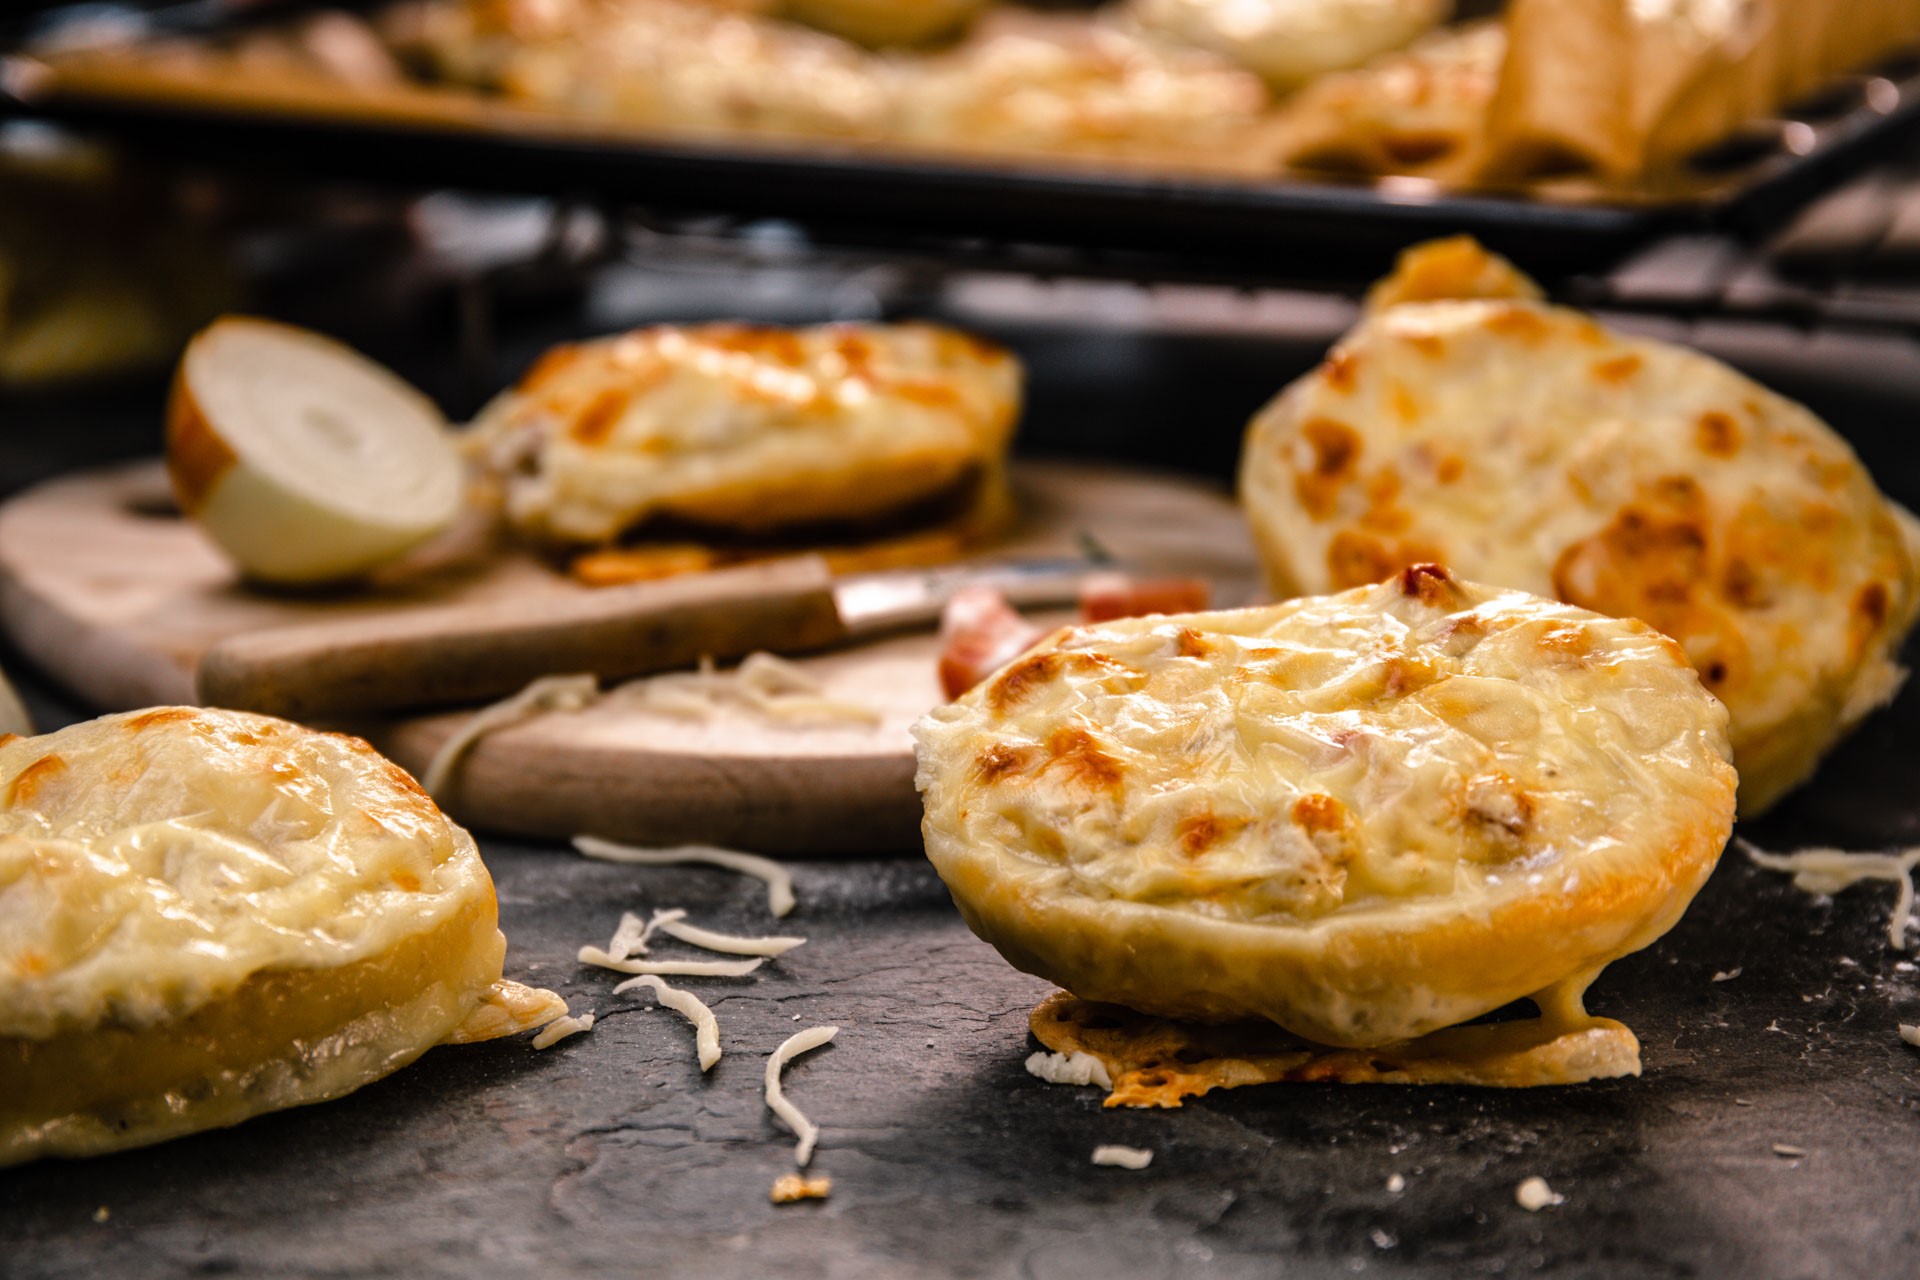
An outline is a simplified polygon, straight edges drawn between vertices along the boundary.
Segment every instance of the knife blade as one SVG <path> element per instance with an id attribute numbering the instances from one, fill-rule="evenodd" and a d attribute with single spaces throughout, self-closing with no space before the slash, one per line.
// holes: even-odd
<path id="1" fill-rule="evenodd" d="M 612 681 L 693 665 L 704 656 L 727 661 L 758 650 L 795 654 L 937 622 L 945 602 L 963 587 L 987 584 L 1026 607 L 1071 603 L 1088 575 L 1112 571 L 1114 565 L 1076 558 L 1031 559 L 857 575 L 836 579 L 820 557 L 810 555 L 685 577 L 536 598 L 419 606 L 241 633 L 208 648 L 197 666 L 196 687 L 202 703 L 305 720 L 330 720 L 481 702 L 511 694 L 542 675 L 584 672 Z"/>

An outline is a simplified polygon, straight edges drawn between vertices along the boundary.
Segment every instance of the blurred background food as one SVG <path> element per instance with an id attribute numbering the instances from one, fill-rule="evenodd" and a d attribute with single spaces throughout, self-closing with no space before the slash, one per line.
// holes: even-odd
<path id="1" fill-rule="evenodd" d="M 1621 0 L 1513 0 L 1508 5 L 1442 0 L 1131 0 L 1032 7 L 965 0 L 394 0 L 350 11 L 300 6 L 272 22 L 173 24 L 134 35 L 93 11 L 32 41 L 38 90 L 152 100 L 199 100 L 512 127 L 511 116 L 475 114 L 501 103 L 533 113 L 535 129 L 557 117 L 667 136 L 808 139 L 897 151 L 1010 156 L 1090 155 L 1144 166 L 1260 177 L 1296 170 L 1439 176 L 1464 185 L 1582 177 L 1617 185 L 1670 170 L 1840 75 L 1881 61 L 1908 41 L 1915 15 L 1908 0 L 1866 0 L 1840 7 L 1688 0 L 1658 6 Z"/>
<path id="2" fill-rule="evenodd" d="M 235 309 L 320 331 L 392 369 L 462 425 L 554 348 L 660 324 L 928 321 L 988 337 L 1028 370 L 1014 468 L 1048 455 L 1139 464 L 1226 485 L 1249 419 L 1278 389 L 1320 362 L 1401 246 L 1467 229 L 1538 277 L 1549 299 L 1595 311 L 1609 327 L 1706 350 L 1810 407 L 1848 439 L 1891 499 L 1920 500 L 1920 461 L 1905 439 L 1920 393 L 1920 148 L 1914 138 L 1916 16 L 1899 6 L 1716 0 L 1407 3 L 1376 12 L 1361 0 L 1002 4 L 643 0 L 414 0 L 410 3 L 120 3 L 13 8 L 0 25 L 0 492 L 161 451 L 170 374 L 194 331 Z M 1678 1066 L 1632 1115 L 1600 1094 L 1622 1208 L 1607 1224 L 1709 1231 L 1689 1260 L 1710 1272 L 1730 1241 L 1774 1242 L 1739 1219 L 1885 1204 L 1885 1145 L 1910 1067 L 1836 974 L 1828 924 L 1874 917 L 1843 945 L 1881 938 L 1883 917 L 1846 899 L 1811 908 L 1729 861 L 1675 968 L 1664 953 L 1622 969 Z M 490 1123 L 413 1199 L 367 1179 L 370 1158 L 414 1159 L 403 1123 L 443 1118 L 427 1084 L 385 1092 L 253 1163 L 216 1144 L 199 1154 L 264 1205 L 285 1192 L 330 1239 L 343 1199 L 384 1202 L 357 1240 L 403 1268 L 471 1254 L 416 1234 L 481 1182 L 524 1195 L 544 1240 L 562 1181 L 577 1249 L 661 1203 L 658 1179 L 573 1176 L 573 1152 L 540 1165 Z M 1444 1117 L 1382 1119 L 1372 1096 L 1305 1122 L 1296 1104 L 1235 1103 L 1242 1119 L 1332 1145 L 1312 1160 L 1235 1164 L 1241 1123 L 1205 1153 L 1251 1197 L 1221 1225 L 1223 1201 L 1162 1202 L 1139 1220 L 1164 1236 L 1304 1249 L 1330 1267 L 1351 1263 L 1397 1157 L 1348 1142 L 1369 1124 L 1459 1153 L 1408 1196 L 1436 1249 L 1467 1249 L 1458 1195 L 1485 1176 L 1487 1143 L 1534 1161 L 1542 1112 L 1472 1113 L 1465 1142 Z M 1905 703 L 1864 727 L 1753 836 L 1773 849 L 1815 842 L 1870 849 L 1912 839 Z M 1000 1198 L 1034 1144 L 952 1127 L 980 1098 L 886 1064 L 863 1080 L 894 1114 L 923 1118 L 898 1149 L 923 1153 L 934 1130 L 961 1151 L 924 1202 L 968 1209 L 915 1221 L 983 1224 L 1017 1238 L 1079 1222 Z M 811 869 L 836 890 L 822 917 L 872 934 L 832 963 L 886 970 L 946 906 L 911 882 L 905 861 Z M 143 1250 L 134 1188 L 200 1187 L 189 1216 L 219 1193 L 191 1172 L 157 1183 L 136 1163 L 48 1176 L 82 1211 L 30 1194 L 23 1239 L 84 1230 L 100 1249 Z M 579 944 L 577 920 L 555 908 L 553 850 L 496 842 L 487 855 L 519 875 L 502 895 L 558 972 Z M 1834 1093 L 1854 1127 L 1802 1169 L 1766 1149 L 1794 1132 L 1812 1087 Z M 559 1091 L 531 1076 L 514 1100 L 631 1116 L 631 1077 Z M 14 649 L 0 659 L 47 727 L 82 710 Z M 1674 1203 L 1664 1193 L 1706 1164 L 1782 1189 Z M 718 1170 L 684 1185 L 684 1225 L 711 1248 Z M 155 586 L 127 570 L 102 576 L 100 597 L 135 614 Z M 184 532 L 158 488 L 126 506 L 128 525 Z M 835 1243 L 892 1218 L 815 1219 Z M 988 1045 L 963 1010 L 942 1050 Z M 102 1175 L 114 1186 L 112 1226 L 88 1222 Z M 1338 1202 L 1299 1217 L 1326 1169 Z M 583 877 L 562 890 L 579 898 L 632 887 Z M 1538 1243 L 1512 1234 L 1500 1259 L 1518 1268 Z M 1692 1038 L 1717 1009 L 1726 1012 L 1711 1054 Z M 1055 1185 L 1087 1186 L 1077 1146 Z M 1613 1257 L 1586 1236 L 1555 1258 Z M 1805 1044 L 1764 1029 L 1779 1007 Z M 1789 1194 L 1805 1172 L 1824 1178 L 1820 1197 Z M 1081 1135 L 1034 1125 L 1062 1153 Z M 621 1148 L 656 1170 L 667 1152 Z"/>

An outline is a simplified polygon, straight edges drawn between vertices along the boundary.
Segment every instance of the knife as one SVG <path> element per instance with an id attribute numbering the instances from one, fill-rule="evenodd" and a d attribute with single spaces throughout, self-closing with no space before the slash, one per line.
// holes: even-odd
<path id="1" fill-rule="evenodd" d="M 323 720 L 481 702 L 511 694 L 542 675 L 583 672 L 611 681 L 694 665 L 700 658 L 734 659 L 758 650 L 798 654 L 884 633 L 934 624 L 954 592 L 974 584 L 998 589 L 1017 607 L 1073 603 L 1085 578 L 1115 566 L 1085 558 L 1044 558 L 834 577 L 822 557 L 809 555 L 707 573 L 543 598 L 488 601 L 393 610 L 238 634 L 215 643 L 198 662 L 196 692 L 204 705 L 256 711 L 298 720 Z"/>

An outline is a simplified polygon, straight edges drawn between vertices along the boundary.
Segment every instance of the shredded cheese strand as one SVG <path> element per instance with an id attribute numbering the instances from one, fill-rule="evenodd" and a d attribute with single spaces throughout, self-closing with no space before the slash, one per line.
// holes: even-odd
<path id="1" fill-rule="evenodd" d="M 659 1004 L 680 1014 L 693 1024 L 696 1031 L 696 1045 L 698 1060 L 703 1074 L 722 1058 L 717 1019 L 710 1008 L 690 993 L 670 986 L 657 975 L 641 975 L 614 987 L 615 995 L 643 986 L 652 989 Z"/>
<path id="2" fill-rule="evenodd" d="M 730 701 L 776 720 L 815 721 L 836 719 L 877 726 L 884 717 L 873 708 L 827 696 L 824 685 L 800 667 L 769 653 L 755 652 L 730 673 L 717 673 L 710 658 L 703 658 L 698 671 L 674 673 L 631 681 L 605 694 L 673 715 L 706 720 L 714 706 Z M 463 759 L 483 737 L 550 712 L 578 712 L 596 704 L 603 696 L 592 674 L 541 676 L 511 696 L 480 709 L 437 750 L 423 772 L 420 784 L 432 797 L 441 798 Z"/>
<path id="3" fill-rule="evenodd" d="M 1831 848 L 1814 848 L 1787 854 L 1772 854 L 1739 837 L 1735 841 L 1755 864 L 1770 870 L 1792 873 L 1794 887 L 1808 893 L 1832 894 L 1865 881 L 1885 881 L 1898 885 L 1896 901 L 1888 929 L 1891 946 L 1897 950 L 1908 950 L 1908 935 L 1914 924 L 1915 890 L 1911 873 L 1920 863 L 1920 847 L 1894 854 L 1853 853 Z"/>
<path id="4" fill-rule="evenodd" d="M 438 748 L 421 777 L 422 788 L 437 800 L 444 797 L 447 785 L 464 758 L 483 737 L 553 711 L 577 712 L 593 704 L 599 696 L 596 678 L 589 674 L 539 677 L 510 697 L 480 709 Z"/>
<path id="5" fill-rule="evenodd" d="M 1101 1166 L 1112 1166 L 1135 1170 L 1145 1169 L 1152 1161 L 1154 1153 L 1150 1150 L 1120 1145 L 1097 1145 L 1090 1158 L 1093 1164 Z"/>
<path id="6" fill-rule="evenodd" d="M 665 925 L 685 918 L 688 913 L 682 909 L 654 910 L 651 919 L 643 923 L 635 913 L 625 912 L 606 950 L 615 960 L 623 960 L 633 956 L 647 954 L 652 936 Z"/>
<path id="7" fill-rule="evenodd" d="M 737 705 L 772 719 L 820 721 L 841 720 L 876 726 L 884 720 L 880 712 L 868 706 L 827 696 L 825 686 L 801 667 L 767 652 L 754 652 L 730 672 L 717 672 L 711 657 L 703 657 L 694 672 L 674 672 L 631 681 L 615 689 L 611 695 L 645 709 L 683 718 L 706 720 L 722 705 Z"/>
<path id="8" fill-rule="evenodd" d="M 652 961 L 633 959 L 617 959 L 599 947 L 585 946 L 579 950 L 577 958 L 582 963 L 634 975 L 737 977 L 749 975 L 765 963 L 764 958 L 735 961 Z"/>
<path id="9" fill-rule="evenodd" d="M 782 1043 L 769 1058 L 765 1074 L 765 1101 L 767 1106 L 799 1139 L 795 1152 L 796 1164 L 803 1168 L 809 1163 L 819 1136 L 819 1129 L 784 1095 L 781 1084 L 781 1071 L 791 1059 L 828 1043 L 838 1034 L 839 1026 L 818 1026 L 797 1032 Z"/>
<path id="10" fill-rule="evenodd" d="M 746 937 L 726 934 L 687 924 L 678 919 L 659 922 L 658 930 L 695 947 L 724 954 L 748 956 L 778 957 L 805 943 L 806 939 L 792 936 L 774 936 Z"/>
<path id="11" fill-rule="evenodd" d="M 757 877 L 767 884 L 770 910 L 775 917 L 785 917 L 796 905 L 791 874 L 780 863 L 758 855 L 706 845 L 688 845 L 671 848 L 644 848 L 620 844 L 590 835 L 577 835 L 572 843 L 579 852 L 591 858 L 632 865 L 655 866 L 697 864 L 716 866 Z"/>
<path id="12" fill-rule="evenodd" d="M 595 1025 L 595 1015 L 590 1012 L 579 1016 L 563 1016 L 547 1024 L 533 1039 L 532 1046 L 535 1050 L 544 1050 L 571 1036 L 589 1031 Z"/>

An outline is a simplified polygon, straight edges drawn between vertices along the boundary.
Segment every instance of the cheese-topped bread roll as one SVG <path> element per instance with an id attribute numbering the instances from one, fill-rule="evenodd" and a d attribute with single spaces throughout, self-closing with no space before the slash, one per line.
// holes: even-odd
<path id="1" fill-rule="evenodd" d="M 1727 762 L 1726 718 L 1675 644 L 1648 627 L 1528 595 L 1459 582 L 1430 565 L 1369 588 L 1240 611 L 1142 618 L 1064 630 L 916 728 L 927 852 L 971 927 L 1019 968 L 1050 979 L 1080 997 L 1185 1020 L 1265 1019 L 1320 1045 L 1374 1047 L 1422 1036 L 1562 983 L 1580 987 L 1601 967 L 1670 929 L 1713 866 L 1731 828 L 1735 777 Z"/>
<path id="2" fill-rule="evenodd" d="M 1549 595 L 1604 613 L 1642 618 L 1679 641 L 1730 714 L 1744 813 L 1757 812 L 1806 776 L 1829 746 L 1899 686 L 1894 655 L 1916 612 L 1916 564 L 1908 516 L 1882 496 L 1848 445 L 1809 412 L 1712 359 L 1674 345 L 1612 333 L 1585 315 L 1532 300 L 1500 298 L 1393 305 L 1368 317 L 1314 370 L 1258 414 L 1246 438 L 1241 475 L 1242 496 L 1273 587 L 1280 594 L 1315 593 L 1378 580 L 1413 562 L 1437 561 L 1468 577 Z"/>
<path id="3" fill-rule="evenodd" d="M 1132 0 L 1129 11 L 1144 28 L 1196 46 L 1223 53 L 1255 71 L 1277 89 L 1292 89 L 1327 73 L 1354 68 L 1383 53 L 1401 48 L 1446 20 L 1452 10 L 1451 0 Z"/>
<path id="4" fill-rule="evenodd" d="M 786 526 L 871 520 L 972 487 L 1000 467 L 1019 414 L 1021 366 L 1006 350 L 955 331 L 928 325 L 839 325 L 793 330 L 714 324 L 657 328 L 555 349 L 475 420 L 472 445 L 504 485 L 506 510 L 518 529 L 536 539 L 566 545 L 604 543 L 651 520 L 669 520 L 733 532 L 757 533 Z"/>
<path id="5" fill-rule="evenodd" d="M 408 775 L 359 741 L 256 715 L 178 707 L 117 715 L 0 745 L 0 1163 L 120 1150 L 347 1093 L 406 1064 L 437 1043 L 508 1034 L 564 1014 L 560 997 L 501 981 L 504 948 L 491 880 L 469 835 L 446 819 Z"/>
<path id="6" fill-rule="evenodd" d="M 1329 74 L 1305 88 L 1282 107 L 1276 132 L 1277 159 L 1293 167 L 1346 173 L 1412 175 L 1448 181 L 1468 181 L 1478 176 L 1487 150 L 1487 118 L 1507 53 L 1507 32 L 1500 24 L 1489 22 L 1437 31 L 1400 52 L 1388 53 L 1353 71 Z"/>
<path id="7" fill-rule="evenodd" d="M 1176 48 L 1142 38 L 1097 15 L 1039 14 L 1010 10 L 989 15 L 955 48 L 901 69 L 892 135 L 899 140 L 961 150 L 1041 154 L 1065 152 L 1146 159 L 1179 166 L 1252 171 L 1266 162 L 1260 149 L 1271 95 L 1259 78 L 1225 58 L 1204 50 Z"/>

